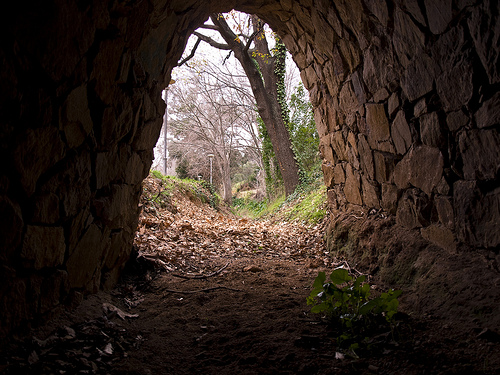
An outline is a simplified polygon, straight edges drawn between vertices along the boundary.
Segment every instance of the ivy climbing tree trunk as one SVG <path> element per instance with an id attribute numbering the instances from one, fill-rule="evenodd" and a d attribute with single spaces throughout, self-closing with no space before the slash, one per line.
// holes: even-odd
<path id="1" fill-rule="evenodd" d="M 195 32 L 196 37 L 219 49 L 231 50 L 243 68 L 249 81 L 256 101 L 259 114 L 265 126 L 273 147 L 283 180 L 286 195 L 292 194 L 299 182 L 299 168 L 294 156 L 288 130 L 286 124 L 287 110 L 279 104 L 284 102 L 284 85 L 285 51 L 284 46 L 278 38 L 276 53 L 271 55 L 267 41 L 263 32 L 263 22 L 256 17 L 252 16 L 253 31 L 252 35 L 246 37 L 242 34 L 236 35 L 221 14 L 212 14 L 211 19 L 214 25 L 205 25 L 204 28 L 217 30 L 226 43 L 219 43 L 203 34 Z M 253 41 L 255 48 L 249 49 Z"/>

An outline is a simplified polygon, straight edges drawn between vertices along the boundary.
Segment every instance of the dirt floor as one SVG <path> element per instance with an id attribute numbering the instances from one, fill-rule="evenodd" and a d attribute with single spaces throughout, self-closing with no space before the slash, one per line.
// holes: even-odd
<path id="1" fill-rule="evenodd" d="M 323 239 L 324 225 L 309 227 L 296 223 L 254 222 L 218 212 L 198 202 L 178 197 L 161 206 L 144 207 L 135 247 L 136 253 L 121 282 L 114 290 L 89 296 L 76 309 L 62 313 L 50 322 L 34 331 L 30 336 L 5 343 L 0 356 L 0 373 L 8 374 L 324 374 L 500 374 L 500 337 L 497 332 L 473 322 L 457 326 L 445 317 L 414 313 L 411 298 L 401 298 L 399 324 L 393 336 L 389 331 L 381 334 L 381 344 L 357 358 L 337 345 L 336 335 L 321 316 L 311 313 L 306 298 L 319 271 L 330 271 L 339 265 L 358 273 L 344 261 L 329 257 Z M 385 290 L 376 278 L 369 278 L 374 289 Z"/>

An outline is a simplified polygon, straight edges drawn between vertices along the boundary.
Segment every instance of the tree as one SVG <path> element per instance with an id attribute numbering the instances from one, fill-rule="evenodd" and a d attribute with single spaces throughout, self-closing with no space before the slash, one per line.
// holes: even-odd
<path id="1" fill-rule="evenodd" d="M 256 131 L 255 126 L 255 111 L 252 101 L 249 102 L 250 95 L 245 91 L 244 86 L 238 83 L 238 78 L 207 63 L 203 68 L 212 74 L 199 74 L 193 69 L 186 72 L 184 83 L 176 85 L 172 97 L 170 126 L 174 136 L 174 143 L 171 148 L 184 162 L 179 164 L 186 169 L 185 174 L 194 174 L 187 169 L 198 166 L 201 170 L 202 161 L 207 159 L 207 154 L 214 154 L 214 165 L 218 170 L 222 184 L 222 194 L 225 201 L 230 203 L 232 195 L 231 172 L 231 162 L 239 153 L 256 154 L 260 160 L 258 144 L 254 144 Z M 214 76 L 223 77 L 225 79 L 214 79 Z"/>
<path id="2" fill-rule="evenodd" d="M 212 14 L 210 18 L 214 25 L 206 24 L 201 28 L 217 31 L 226 43 L 220 43 L 212 38 L 197 31 L 193 34 L 199 38 L 196 45 L 198 45 L 200 40 L 205 42 L 216 48 L 231 51 L 240 63 L 250 83 L 260 117 L 265 125 L 268 134 L 276 157 L 284 184 L 286 195 L 292 194 L 299 182 L 299 168 L 295 159 L 286 123 L 285 112 L 282 106 L 281 93 L 284 89 L 284 80 L 280 75 L 285 65 L 285 55 L 283 51 L 284 46 L 276 35 L 277 45 L 281 45 L 282 49 L 276 49 L 274 54 L 271 53 L 264 31 L 264 23 L 255 16 L 250 16 L 250 21 L 252 33 L 248 35 L 244 34 L 240 25 L 238 35 L 230 27 L 222 14 Z M 188 57 L 181 64 L 187 61 Z"/>

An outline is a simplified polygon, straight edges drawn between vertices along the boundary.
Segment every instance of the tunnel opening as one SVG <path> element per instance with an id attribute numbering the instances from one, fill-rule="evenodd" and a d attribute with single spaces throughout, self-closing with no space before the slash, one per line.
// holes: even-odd
<path id="1" fill-rule="evenodd" d="M 360 259 L 374 259 L 387 280 L 399 282 L 393 275 L 408 275 L 413 291 L 408 299 L 416 306 L 431 300 L 442 304 L 426 304 L 439 312 L 477 323 L 472 330 L 499 329 L 495 291 L 499 264 L 499 196 L 498 187 L 499 143 L 498 5 L 494 1 L 390 2 L 389 6 L 366 0 L 350 2 L 289 1 L 216 5 L 213 10 L 237 9 L 259 15 L 279 33 L 296 61 L 315 109 L 329 205 L 338 215 L 326 232 L 333 250 Z M 1 109 L 2 113 L 1 156 L 8 161 L 1 169 L 0 192 L 2 253 L 1 334 L 5 335 L 62 306 L 63 301 L 82 302 L 83 295 L 114 286 L 128 258 L 137 221 L 140 186 L 149 169 L 164 107 L 159 98 L 190 34 L 206 17 L 213 8 L 168 1 L 151 3 L 149 7 L 111 2 L 87 6 L 61 3 L 25 17 L 20 10 L 3 24 Z M 377 231 L 379 224 L 355 226 L 354 219 L 373 210 L 389 215 L 394 232 Z M 395 243 L 406 232 L 415 234 L 415 246 Z M 472 281 L 461 282 L 464 271 L 474 276 Z M 335 232 L 344 233 L 344 240 L 335 242 Z"/>

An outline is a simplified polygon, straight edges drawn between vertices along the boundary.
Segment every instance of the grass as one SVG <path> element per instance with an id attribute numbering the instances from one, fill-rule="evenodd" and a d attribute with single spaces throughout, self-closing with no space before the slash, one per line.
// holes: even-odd
<path id="1" fill-rule="evenodd" d="M 153 170 L 150 174 L 164 182 L 163 183 L 162 195 L 172 196 L 176 191 L 186 195 L 191 198 L 198 199 L 203 203 L 210 204 L 213 208 L 217 208 L 222 201 L 221 197 L 215 192 L 214 186 L 204 181 L 199 181 L 192 179 L 182 179 L 172 176 L 164 176 L 160 171 Z"/>
<path id="2" fill-rule="evenodd" d="M 272 216 L 275 219 L 286 221 L 299 221 L 305 224 L 309 224 L 313 225 L 321 221 L 326 215 L 326 189 L 321 175 L 312 182 L 306 183 L 299 186 L 294 193 L 287 197 L 284 194 L 279 196 L 271 201 L 265 200 L 261 201 L 257 201 L 247 198 L 234 199 L 233 208 L 237 215 L 254 219 L 264 218 Z"/>

